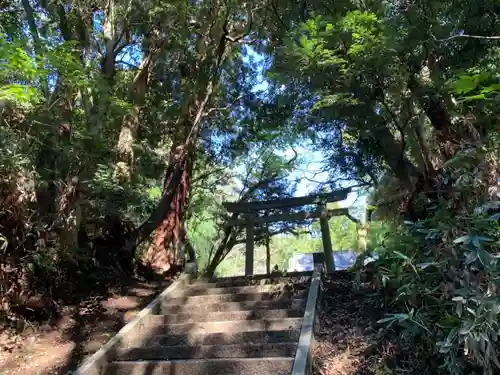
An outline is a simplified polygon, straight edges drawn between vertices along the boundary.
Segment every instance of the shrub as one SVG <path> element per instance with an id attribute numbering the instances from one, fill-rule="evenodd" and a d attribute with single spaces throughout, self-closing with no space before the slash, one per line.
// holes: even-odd
<path id="1" fill-rule="evenodd" d="M 499 214 L 487 214 L 486 210 L 477 209 L 471 213 L 465 211 L 460 214 L 448 202 L 437 205 L 427 219 L 414 223 L 406 222 L 400 229 L 379 251 L 379 259 L 376 264 L 378 285 L 388 293 L 391 306 L 398 312 L 380 321 L 380 323 L 396 324 L 401 328 L 403 337 L 432 342 L 431 348 L 443 358 L 443 368 L 453 374 L 463 373 L 468 363 L 481 366 L 488 374 L 500 369 L 497 352 L 498 348 L 500 301 L 498 294 L 500 277 L 498 252 L 500 244 Z"/>

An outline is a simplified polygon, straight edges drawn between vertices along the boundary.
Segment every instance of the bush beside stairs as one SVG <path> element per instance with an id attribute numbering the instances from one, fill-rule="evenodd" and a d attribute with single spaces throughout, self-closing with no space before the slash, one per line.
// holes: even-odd
<path id="1" fill-rule="evenodd" d="M 277 375 L 292 374 L 303 323 L 308 293 L 311 284 L 312 272 L 290 274 L 187 281 L 173 292 L 163 293 L 137 317 L 131 328 L 124 327 L 115 338 L 91 358 L 74 375 L 185 375 L 233 374 L 244 375 Z"/>

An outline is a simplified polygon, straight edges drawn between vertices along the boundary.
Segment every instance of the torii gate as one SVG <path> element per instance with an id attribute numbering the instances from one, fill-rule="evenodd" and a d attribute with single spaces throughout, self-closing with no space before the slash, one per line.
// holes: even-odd
<path id="1" fill-rule="evenodd" d="M 352 189 L 348 188 L 324 194 L 320 194 L 298 197 L 265 201 L 241 202 L 224 202 L 223 204 L 228 212 L 235 213 L 244 214 L 244 219 L 229 220 L 225 225 L 230 227 L 235 226 L 246 226 L 246 246 L 245 269 L 245 275 L 249 276 L 253 275 L 254 253 L 254 228 L 255 224 L 259 224 L 283 221 L 299 221 L 319 218 L 320 222 L 325 260 L 327 272 L 333 272 L 335 269 L 331 239 L 328 221 L 330 217 L 344 215 L 349 216 L 348 208 L 334 209 L 327 209 L 327 203 L 345 200 Z M 303 211 L 295 213 L 285 213 L 277 215 L 263 216 L 257 216 L 258 211 L 273 209 L 280 209 L 297 207 L 317 204 L 317 209 L 312 212 Z"/>

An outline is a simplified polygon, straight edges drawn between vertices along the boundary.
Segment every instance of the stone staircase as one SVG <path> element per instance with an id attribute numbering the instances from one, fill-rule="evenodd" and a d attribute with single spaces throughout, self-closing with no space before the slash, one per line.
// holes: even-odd
<path id="1" fill-rule="evenodd" d="M 121 336 L 117 342 L 108 348 L 105 360 L 91 370 L 85 370 L 75 373 L 81 375 L 205 375 L 213 374 L 270 375 L 291 374 L 296 358 L 312 273 L 292 273 L 285 276 L 270 276 L 238 277 L 187 282 L 181 291 L 168 298 L 162 298 L 150 314 L 145 314 L 130 332 Z"/>

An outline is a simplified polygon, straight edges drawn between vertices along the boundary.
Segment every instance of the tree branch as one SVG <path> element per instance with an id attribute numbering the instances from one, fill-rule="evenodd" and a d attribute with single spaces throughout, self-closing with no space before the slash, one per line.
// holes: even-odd
<path id="1" fill-rule="evenodd" d="M 129 63 L 123 60 L 118 60 L 117 59 L 116 64 L 123 64 L 127 66 L 131 67 L 137 70 L 142 68 L 139 67 L 139 66 Z"/>
<path id="2" fill-rule="evenodd" d="M 212 170 L 211 169 L 208 171 L 192 179 L 192 184 L 195 184 L 203 180 L 211 175 L 224 171 L 225 168 L 221 167 L 222 168 L 216 168 Z"/>
<path id="3" fill-rule="evenodd" d="M 42 53 L 42 47 L 40 39 L 40 35 L 37 28 L 35 18 L 35 14 L 33 9 L 29 1 L 30 0 L 22 0 L 22 5 L 27 18 L 28 25 L 33 41 L 35 56 L 36 60 L 39 60 Z M 41 79 L 42 92 L 45 97 L 49 96 L 48 82 L 42 78 Z"/>
<path id="4" fill-rule="evenodd" d="M 349 213 L 345 214 L 346 217 L 355 223 L 360 223 L 360 220 L 356 218 Z"/>
<path id="5" fill-rule="evenodd" d="M 401 149 L 400 156 L 401 160 L 404 160 L 404 156 L 406 149 L 406 137 L 403 126 L 400 124 L 399 120 L 395 114 L 386 102 L 384 97 L 383 86 L 383 82 L 377 74 L 376 78 L 380 92 L 380 97 L 379 101 L 387 112 L 389 113 L 394 124 L 398 130 L 401 136 Z"/>
<path id="6" fill-rule="evenodd" d="M 218 111 L 228 110 L 229 109 L 241 99 L 243 98 L 243 95 L 240 95 L 232 102 L 226 106 L 225 107 L 217 108 L 212 108 L 205 112 L 205 116 L 206 116 L 213 112 Z"/>
<path id="7" fill-rule="evenodd" d="M 225 38 L 230 41 L 233 42 L 238 42 L 251 33 L 252 26 L 253 24 L 254 12 L 260 8 L 258 7 L 256 8 L 250 9 L 248 12 L 248 20 L 246 28 L 245 26 L 246 31 L 237 36 L 233 36 L 229 35 L 229 32 L 226 33 Z"/>
<path id="8" fill-rule="evenodd" d="M 287 26 L 279 14 L 278 10 L 274 1 L 272 1 L 270 2 L 272 10 L 276 18 L 284 29 L 285 29 L 286 32 L 291 33 L 291 31 L 289 27 Z M 302 48 L 303 47 L 300 41 L 295 37 L 293 37 L 293 39 L 298 47 Z"/>
<path id="9" fill-rule="evenodd" d="M 446 38 L 442 39 L 438 39 L 434 36 L 433 35 L 433 39 L 439 42 L 444 42 L 455 39 L 462 38 L 474 39 L 487 40 L 500 40 L 500 36 L 482 36 L 476 35 L 462 34 L 458 34 L 460 35 L 456 35 Z"/>

